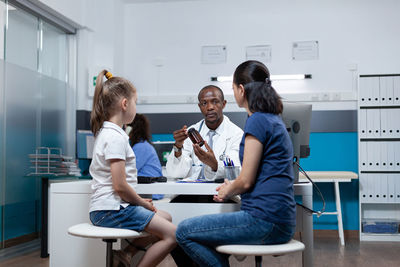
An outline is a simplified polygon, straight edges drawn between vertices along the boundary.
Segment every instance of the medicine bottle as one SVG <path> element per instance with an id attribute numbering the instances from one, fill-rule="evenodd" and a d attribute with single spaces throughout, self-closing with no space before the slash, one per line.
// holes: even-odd
<path id="1" fill-rule="evenodd" d="M 200 147 L 204 145 L 204 141 L 200 134 L 196 129 L 192 128 L 191 127 L 188 131 L 188 135 L 191 140 L 193 143 L 194 144 L 198 144 Z"/>

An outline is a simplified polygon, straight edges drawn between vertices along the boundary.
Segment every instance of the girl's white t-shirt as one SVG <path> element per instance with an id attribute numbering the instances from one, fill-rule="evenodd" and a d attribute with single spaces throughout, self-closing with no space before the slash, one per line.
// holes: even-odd
<path id="1" fill-rule="evenodd" d="M 121 206 L 125 207 L 129 205 L 129 203 L 124 202 L 114 190 L 112 184 L 112 179 L 110 165 L 110 159 L 120 159 L 125 160 L 126 178 L 128 184 L 134 189 L 137 181 L 136 157 L 129 143 L 129 138 L 122 128 L 111 122 L 105 121 L 102 127 L 99 131 L 95 139 L 92 160 L 89 170 L 92 177 L 92 193 L 90 203 L 89 212 L 100 210 L 119 210 Z"/>

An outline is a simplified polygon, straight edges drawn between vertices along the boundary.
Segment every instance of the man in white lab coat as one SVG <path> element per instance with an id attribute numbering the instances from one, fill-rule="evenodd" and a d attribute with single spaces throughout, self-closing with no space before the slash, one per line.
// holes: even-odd
<path id="1" fill-rule="evenodd" d="M 173 132 L 175 142 L 172 153 L 169 155 L 166 166 L 167 176 L 173 178 L 204 179 L 210 181 L 217 179 L 225 178 L 224 167 L 224 161 L 227 157 L 232 161 L 235 166 L 240 166 L 239 155 L 239 147 L 243 132 L 240 128 L 229 120 L 229 118 L 223 115 L 223 110 L 227 104 L 222 91 L 219 87 L 212 85 L 208 85 L 200 90 L 198 97 L 199 103 L 198 105 L 204 117 L 204 119 L 193 125 L 188 128 L 186 125 L 180 129 Z M 187 131 L 190 127 L 197 130 L 206 142 L 204 146 L 194 145 L 188 137 Z"/>

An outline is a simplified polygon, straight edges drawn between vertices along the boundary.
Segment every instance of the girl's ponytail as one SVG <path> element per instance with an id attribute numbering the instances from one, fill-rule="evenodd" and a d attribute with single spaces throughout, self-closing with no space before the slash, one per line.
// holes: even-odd
<path id="1" fill-rule="evenodd" d="M 103 97 L 102 98 L 104 88 L 103 87 L 103 77 L 109 73 L 107 70 L 102 70 L 99 74 L 96 79 L 96 83 L 94 95 L 93 100 L 93 104 L 90 121 L 91 130 L 95 137 L 102 126 L 107 117 L 108 117 L 106 113 L 107 112 L 104 108 L 104 104 Z M 110 78 L 113 76 L 110 73 L 111 77 Z"/>

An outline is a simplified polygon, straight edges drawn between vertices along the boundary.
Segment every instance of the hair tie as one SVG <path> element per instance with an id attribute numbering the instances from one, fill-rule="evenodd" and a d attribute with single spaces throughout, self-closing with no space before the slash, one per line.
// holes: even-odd
<path id="1" fill-rule="evenodd" d="M 269 77 L 267 77 L 266 79 L 265 77 L 265 81 L 269 87 L 270 85 L 271 87 L 271 81 Z"/>
<path id="2" fill-rule="evenodd" d="M 111 73 L 108 71 L 105 73 L 105 75 L 108 80 L 112 78 L 113 77 Z"/>

